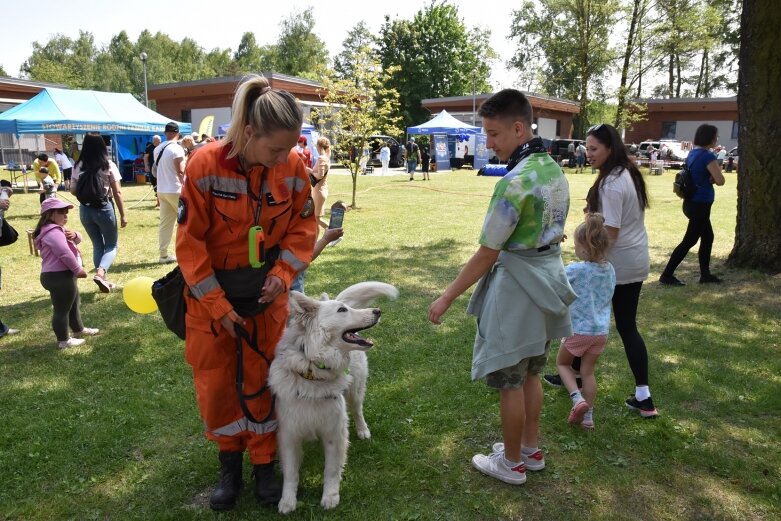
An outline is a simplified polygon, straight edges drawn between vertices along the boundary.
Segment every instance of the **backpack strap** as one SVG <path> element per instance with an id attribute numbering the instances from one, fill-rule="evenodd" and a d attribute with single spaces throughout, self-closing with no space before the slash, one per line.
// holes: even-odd
<path id="1" fill-rule="evenodd" d="M 173 141 L 169 141 L 161 150 L 154 162 L 153 165 L 158 165 L 163 153 L 165 150 Z"/>

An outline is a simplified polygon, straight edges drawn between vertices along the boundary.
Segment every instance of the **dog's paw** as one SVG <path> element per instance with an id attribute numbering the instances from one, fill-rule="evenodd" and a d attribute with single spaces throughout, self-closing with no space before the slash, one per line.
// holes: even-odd
<path id="1" fill-rule="evenodd" d="M 334 508 L 339 505 L 340 500 L 340 496 L 338 492 L 336 493 L 332 493 L 330 494 L 324 493 L 321 500 L 321 506 L 325 509 L 330 509 Z"/>
<path id="2" fill-rule="evenodd" d="M 278 509 L 279 513 L 283 514 L 287 514 L 293 512 L 296 508 L 297 502 L 295 497 L 289 498 L 283 497 L 278 504 Z"/>
<path id="3" fill-rule="evenodd" d="M 363 440 L 370 439 L 371 437 L 371 433 L 368 427 L 363 427 L 365 428 L 358 428 L 357 431 L 357 435 L 359 439 Z"/>

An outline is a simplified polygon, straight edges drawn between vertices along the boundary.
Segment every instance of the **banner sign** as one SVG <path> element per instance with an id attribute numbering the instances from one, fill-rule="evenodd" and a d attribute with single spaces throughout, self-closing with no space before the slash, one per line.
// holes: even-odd
<path id="1" fill-rule="evenodd" d="M 433 138 L 435 158 L 437 169 L 439 171 L 450 170 L 450 161 L 448 149 L 447 136 L 446 134 L 435 134 L 431 137 Z"/>
<path id="2" fill-rule="evenodd" d="M 473 168 L 477 170 L 485 166 L 488 162 L 488 151 L 486 146 L 487 138 L 486 134 L 476 134 L 475 137 L 475 146 L 474 161 Z"/>

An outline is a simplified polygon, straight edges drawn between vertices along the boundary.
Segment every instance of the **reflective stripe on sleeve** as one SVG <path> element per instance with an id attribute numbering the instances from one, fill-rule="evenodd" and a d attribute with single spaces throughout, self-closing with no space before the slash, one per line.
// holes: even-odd
<path id="1" fill-rule="evenodd" d="M 222 427 L 210 431 L 213 435 L 224 436 L 234 436 L 242 432 L 248 431 L 257 434 L 263 434 L 276 431 L 278 427 L 278 420 L 272 420 L 262 423 L 257 423 L 249 421 L 246 417 L 242 418 Z"/>
<path id="2" fill-rule="evenodd" d="M 208 293 L 216 289 L 221 288 L 215 276 L 211 275 L 192 286 L 190 286 L 190 290 L 193 295 L 196 299 L 200 300 Z"/>
<path id="3" fill-rule="evenodd" d="M 212 175 L 208 175 L 197 180 L 196 184 L 199 191 L 203 192 L 207 192 L 212 189 L 229 193 L 244 194 L 248 193 L 247 192 L 246 180 L 242 179 Z"/>
<path id="4" fill-rule="evenodd" d="M 299 259 L 289 250 L 280 250 L 280 259 L 287 263 L 297 271 L 300 271 L 307 267 L 307 264 Z"/>

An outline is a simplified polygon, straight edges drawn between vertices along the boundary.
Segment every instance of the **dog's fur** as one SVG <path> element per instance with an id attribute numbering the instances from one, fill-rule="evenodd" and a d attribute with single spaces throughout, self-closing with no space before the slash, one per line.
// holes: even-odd
<path id="1" fill-rule="evenodd" d="M 304 441 L 318 439 L 322 441 L 325 457 L 324 483 L 321 506 L 327 509 L 336 507 L 340 500 L 340 483 L 349 440 L 345 395 L 352 411 L 358 437 L 365 440 L 371 436 L 362 411 L 368 373 L 368 366 L 365 352 L 373 343 L 358 336 L 357 332 L 374 326 L 380 319 L 380 310 L 376 308 L 363 309 L 378 297 L 397 298 L 398 292 L 394 286 L 378 282 L 364 282 L 348 287 L 332 301 L 325 294 L 319 301 L 293 291 L 289 296 L 290 316 L 286 330 L 276 349 L 275 358 L 270 367 L 269 383 L 276 396 L 276 410 L 279 423 L 277 438 L 284 481 L 282 496 L 277 508 L 281 514 L 295 511 L 300 466 L 302 461 Z"/>

